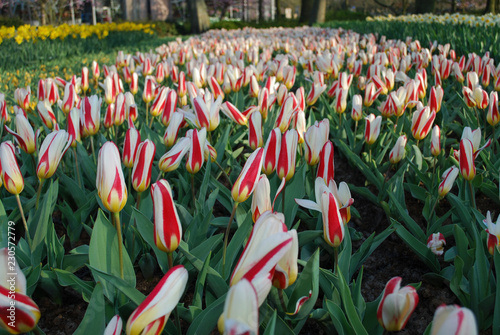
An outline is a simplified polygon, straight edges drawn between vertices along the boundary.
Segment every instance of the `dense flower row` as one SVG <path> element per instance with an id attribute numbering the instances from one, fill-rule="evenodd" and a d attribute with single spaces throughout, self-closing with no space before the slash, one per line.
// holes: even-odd
<path id="1" fill-rule="evenodd" d="M 473 27 L 498 27 L 500 24 L 500 14 L 493 14 L 489 13 L 481 16 L 462 14 L 457 13 L 440 15 L 431 14 L 427 13 L 428 14 L 417 14 L 394 16 L 393 15 L 383 16 L 367 17 L 367 21 L 395 21 L 411 23 L 437 23 L 445 25 L 454 24 L 461 24 Z"/>
<path id="2" fill-rule="evenodd" d="M 94 25 L 72 25 L 64 24 L 57 26 L 48 25 L 42 26 L 38 26 L 24 25 L 17 28 L 4 26 L 0 27 L 0 45 L 4 40 L 13 39 L 19 44 L 26 42 L 35 42 L 48 39 L 52 40 L 59 39 L 63 40 L 66 38 L 80 38 L 84 39 L 95 35 L 100 39 L 105 38 L 111 32 L 142 31 L 145 33 L 152 34 L 153 24 L 147 24 L 128 22 L 123 23 L 101 23 Z"/>

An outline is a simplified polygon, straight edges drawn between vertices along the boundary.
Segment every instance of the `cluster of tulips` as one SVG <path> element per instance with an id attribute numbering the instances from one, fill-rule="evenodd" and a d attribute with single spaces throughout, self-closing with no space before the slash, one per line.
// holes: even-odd
<path id="1" fill-rule="evenodd" d="M 395 167 L 405 156 L 405 147 L 411 135 L 418 146 L 431 132 L 430 151 L 433 157 L 441 155 L 444 136 L 435 121 L 443 100 L 443 83 L 454 78 L 463 84 L 463 100 L 477 113 L 478 129 L 464 128 L 459 148 L 454 153 L 457 164 L 446 170 L 439 186 L 439 197 L 445 197 L 459 174 L 470 183 L 476 174 L 474 161 L 478 154 L 493 143 L 495 128 L 500 120 L 496 90 L 500 90 L 500 68 L 488 54 L 457 57 L 448 45 L 421 46 L 419 41 L 398 41 L 339 30 L 312 28 L 301 28 L 292 30 L 211 31 L 183 42 L 179 40 L 158 47 L 155 52 L 131 54 L 119 52 L 113 65 L 100 65 L 95 62 L 68 81 L 58 78 L 41 79 L 38 84 L 36 109 L 32 108 L 33 98 L 29 87 L 16 89 L 13 100 L 0 95 L 1 122 L 13 137 L 15 144 L 4 134 L 0 148 L 0 182 L 8 192 L 16 196 L 28 243 L 31 239 L 20 196 L 24 188 L 24 176 L 16 158 L 21 150 L 32 157 L 38 181 L 37 208 L 45 180 L 52 178 L 67 150 L 73 148 L 79 186 L 95 189 L 81 181 L 76 147 L 83 144 L 97 163 L 96 189 L 103 207 L 110 212 L 117 231 L 121 277 L 124 278 L 122 227 L 120 213 L 127 204 L 128 196 L 134 192 L 137 209 L 142 195 L 149 187 L 153 204 L 154 240 L 156 247 L 167 254 L 170 269 L 142 304 L 127 319 L 126 334 L 160 334 L 184 292 L 188 279 L 188 272 L 183 265 L 175 264 L 173 254 L 182 242 L 182 223 L 174 201 L 176 187 L 167 181 L 174 171 L 179 170 L 185 156 L 185 169 L 191 176 L 193 207 L 196 203 L 195 176 L 209 161 L 219 166 L 231 187 L 233 209 L 224 238 L 222 272 L 226 272 L 226 250 L 237 207 L 252 196 L 251 211 L 254 226 L 229 280 L 229 287 L 218 329 L 225 334 L 257 334 L 259 330 L 259 310 L 274 285 L 281 293 L 298 279 L 299 240 L 291 222 L 285 222 L 285 187 L 293 180 L 298 164 L 303 163 L 310 167 L 315 199 L 294 199 L 299 206 L 321 213 L 324 241 L 334 250 L 333 273 L 338 276 L 338 254 L 348 230 L 354 200 L 347 183 L 334 181 L 334 146 L 330 128 L 344 129 L 363 140 L 368 164 L 376 166 L 371 154 L 384 126 L 394 133 L 394 145 L 386 159 Z M 418 302 L 417 290 L 409 285 L 400 289 L 401 278 L 395 277 L 388 282 L 377 311 L 377 317 L 384 330 L 395 331 L 403 329 Z M 232 182 L 217 158 L 226 151 L 215 149 L 220 124 L 233 128 L 243 127 L 248 135 L 248 155 L 236 180 Z M 474 314 L 465 307 L 445 306 L 437 308 L 431 334 L 477 334 Z M 22 286 L 18 291 L 26 306 L 16 305 L 23 313 L 14 329 L 0 318 L 0 326 L 14 334 L 28 331 L 36 325 L 41 314 Z M 441 233 L 429 236 L 428 247 L 437 255 L 442 254 L 446 241 Z M 488 213 L 489 251 L 499 246 L 499 230 Z M 118 315 L 109 322 L 106 334 L 120 334 L 123 326 L 122 318 Z M 295 311 L 288 310 L 282 300 L 282 312 L 295 316 L 311 295 L 297 298 Z M 492 127 L 492 137 L 482 146 L 481 119 Z M 281 183 L 272 202 L 269 178 L 275 173 Z M 161 135 L 166 152 L 157 158 L 157 146 L 150 133 Z M 9 303 L 4 292 L 7 286 L 1 279 L 1 311 Z M 357 136 L 358 123 L 366 111 L 364 135 Z M 408 114 L 411 118 L 410 132 L 404 134 L 404 121 Z M 274 205 L 280 193 L 283 197 L 281 213 Z M 152 169 L 156 165 L 159 171 L 157 181 L 152 183 Z M 345 113 L 350 102 L 352 123 L 347 123 Z M 319 120 L 321 103 L 330 113 Z M 102 143 L 96 159 L 94 139 Z M 220 111 L 228 118 L 221 122 Z M 351 94 L 356 87 L 362 94 Z M 247 104 L 243 92 L 248 92 Z"/>

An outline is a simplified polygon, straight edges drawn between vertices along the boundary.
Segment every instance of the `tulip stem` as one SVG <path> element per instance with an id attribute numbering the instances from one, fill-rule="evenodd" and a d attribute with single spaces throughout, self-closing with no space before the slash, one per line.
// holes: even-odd
<path id="1" fill-rule="evenodd" d="M 96 162 L 96 158 L 94 145 L 93 136 L 90 137 L 91 145 L 92 154 L 94 162 L 95 164 Z"/>
<path id="2" fill-rule="evenodd" d="M 286 184 L 286 180 L 285 183 L 283 187 L 282 194 L 282 213 L 285 214 L 285 196 Z"/>
<path id="3" fill-rule="evenodd" d="M 235 202 L 232 211 L 226 230 L 224 239 L 223 254 L 223 265 L 222 263 L 223 269 L 222 273 L 223 275 L 223 279 L 225 276 L 225 270 L 226 254 L 228 242 L 229 232 L 230 234 L 230 228 L 233 220 L 239 203 L 237 202 Z"/>
<path id="4" fill-rule="evenodd" d="M 78 162 L 77 155 L 76 147 L 73 148 L 74 152 L 75 160 L 76 172 L 78 180 L 78 184 L 80 188 L 82 187 L 81 182 L 81 180 L 80 175 Z"/>
<path id="5" fill-rule="evenodd" d="M 115 226 L 117 231 L 118 239 L 119 256 L 120 272 L 121 279 L 124 279 L 123 255 L 122 246 L 122 236 L 120 218 L 119 212 L 115 212 L 117 213 L 113 213 L 113 215 L 115 219 Z"/>
<path id="6" fill-rule="evenodd" d="M 217 161 L 216 159 L 214 162 L 219 168 L 222 172 L 225 177 L 225 179 L 227 180 L 229 187 L 228 187 L 230 190 L 232 183 L 228 175 L 222 167 Z"/>
<path id="7" fill-rule="evenodd" d="M 283 290 L 279 288 L 278 289 L 279 297 L 282 309 L 286 314 L 287 310 L 283 295 Z"/>
<path id="8" fill-rule="evenodd" d="M 337 275 L 338 261 L 338 247 L 334 247 L 334 274 Z"/>
<path id="9" fill-rule="evenodd" d="M 36 204 L 36 209 L 38 209 L 39 205 L 39 201 L 43 185 L 44 181 L 44 179 L 39 179 L 39 186 L 37 191 Z"/>
<path id="10" fill-rule="evenodd" d="M 476 205 L 474 192 L 473 188 L 472 181 L 469 181 L 469 185 L 470 197 L 471 203 L 474 209 L 476 209 Z"/>
<path id="11" fill-rule="evenodd" d="M 371 163 L 372 159 L 372 148 L 370 144 L 369 146 L 369 163 Z"/>
<path id="12" fill-rule="evenodd" d="M 356 138 L 358 125 L 358 121 L 355 121 L 355 125 L 354 136 L 354 146 L 356 143 Z"/>
<path id="13" fill-rule="evenodd" d="M 146 124 L 150 123 L 149 122 L 149 103 L 150 102 L 146 103 Z"/>
<path id="14" fill-rule="evenodd" d="M 194 180 L 194 174 L 191 174 L 191 187 L 192 199 L 194 208 L 196 208 L 196 199 L 195 195 Z"/>
<path id="15" fill-rule="evenodd" d="M 23 223 L 25 230 L 25 235 L 27 239 L 30 248 L 31 250 L 32 246 L 31 237 L 30 237 L 28 228 L 24 213 L 19 194 L 16 194 L 16 198 L 20 212 Z"/>
<path id="16" fill-rule="evenodd" d="M 34 155 L 34 153 L 30 155 L 31 157 L 35 172 L 36 175 L 37 166 Z"/>
<path id="17" fill-rule="evenodd" d="M 155 116 L 152 116 L 150 121 L 149 124 L 149 128 L 151 129 L 153 123 L 154 117 Z"/>
<path id="18" fill-rule="evenodd" d="M 168 263 L 169 269 L 172 269 L 173 267 L 173 252 L 169 252 L 167 253 L 168 259 Z"/>

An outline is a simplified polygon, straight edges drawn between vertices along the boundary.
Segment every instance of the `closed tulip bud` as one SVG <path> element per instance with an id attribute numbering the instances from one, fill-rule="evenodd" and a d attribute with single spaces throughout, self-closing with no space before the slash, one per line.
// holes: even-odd
<path id="1" fill-rule="evenodd" d="M 369 115 L 369 116 L 365 117 L 366 122 L 365 131 L 365 135 L 364 135 L 366 143 L 370 145 L 374 143 L 377 139 L 380 133 L 380 132 L 382 117 L 380 116 L 375 117 L 374 113 Z"/>
<path id="2" fill-rule="evenodd" d="M 158 83 L 162 83 L 165 77 L 163 65 L 164 64 L 160 63 L 156 66 L 155 73 L 155 78 L 157 82 Z"/>
<path id="3" fill-rule="evenodd" d="M 177 93 L 180 98 L 184 97 L 187 93 L 187 89 L 185 77 L 185 73 L 184 72 L 180 72 L 179 76 L 178 87 Z"/>
<path id="4" fill-rule="evenodd" d="M 114 125 L 115 113 L 115 104 L 111 104 L 107 106 L 105 115 L 104 120 L 104 124 L 105 128 L 109 128 L 113 126 Z"/>
<path id="5" fill-rule="evenodd" d="M 130 91 L 133 95 L 137 94 L 138 90 L 138 74 L 134 72 L 131 76 L 131 80 L 129 85 L 129 89 Z"/>
<path id="6" fill-rule="evenodd" d="M 223 100 L 225 95 L 224 92 L 217 81 L 218 80 L 214 77 L 210 77 L 208 81 L 209 85 L 209 86 L 214 97 L 214 99 L 217 99 L 218 97 L 222 97 Z"/>
<path id="7" fill-rule="evenodd" d="M 492 91 L 490 94 L 489 108 L 486 117 L 487 121 L 490 125 L 494 127 L 495 125 L 499 123 L 500 119 L 499 107 L 498 100 L 498 93 Z"/>
<path id="8" fill-rule="evenodd" d="M 182 159 L 189 150 L 191 145 L 191 140 L 185 137 L 181 139 L 166 153 L 160 158 L 159 165 L 160 170 L 164 172 L 174 171 L 178 168 Z"/>
<path id="9" fill-rule="evenodd" d="M 81 78 L 81 86 L 80 86 L 82 91 L 85 92 L 89 89 L 89 71 L 87 67 L 83 67 L 82 69 Z"/>
<path id="10" fill-rule="evenodd" d="M 494 254 L 495 247 L 500 253 L 500 215 L 498 216 L 496 224 L 492 220 L 490 211 L 488 211 L 486 217 L 486 218 L 483 222 L 486 228 L 486 232 L 488 233 L 487 245 L 488 251 L 491 255 L 495 255 Z"/>
<path id="11" fill-rule="evenodd" d="M 431 88 L 431 90 L 429 100 L 429 107 L 432 113 L 433 112 L 439 112 L 441 108 L 441 105 L 444 94 L 444 90 L 439 85 Z"/>
<path id="12" fill-rule="evenodd" d="M 473 92 L 472 96 L 474 100 L 477 107 L 477 108 L 481 109 L 485 109 L 488 107 L 489 101 L 489 97 L 487 92 L 480 87 L 476 87 L 473 91 Z"/>
<path id="13" fill-rule="evenodd" d="M 442 180 L 438 188 L 438 193 L 440 197 L 444 197 L 451 189 L 458 175 L 459 171 L 458 167 L 452 166 L 445 171 L 442 176 Z"/>
<path id="14" fill-rule="evenodd" d="M 369 82 L 366 87 L 365 90 L 364 102 L 363 103 L 365 107 L 370 107 L 377 98 L 381 93 L 382 92 L 381 88 L 377 89 L 374 83 L 373 82 Z"/>
<path id="15" fill-rule="evenodd" d="M 149 187 L 151 180 L 151 171 L 155 153 L 156 149 L 155 144 L 151 140 L 147 139 L 139 144 L 134 162 L 132 173 L 132 185 L 135 190 L 139 193 L 145 191 Z"/>
<path id="16" fill-rule="evenodd" d="M 258 334 L 259 328 L 259 320 L 258 322 L 259 312 L 258 295 L 254 286 L 248 280 L 243 279 L 230 288 L 225 301 L 224 310 L 218 322 L 218 329 L 220 333 L 228 335 L 233 334 Z"/>
<path id="17" fill-rule="evenodd" d="M 470 309 L 456 305 L 445 305 L 443 304 L 436 309 L 433 320 L 430 335 L 446 335 L 450 334 L 459 335 L 477 335 L 478 333 L 476 320 L 474 314 Z"/>
<path id="18" fill-rule="evenodd" d="M 137 151 L 141 138 L 139 131 L 131 124 L 125 135 L 125 138 L 123 146 L 123 162 L 124 166 L 128 168 L 133 168 L 135 160 Z"/>
<path id="19" fill-rule="evenodd" d="M 334 147 L 332 141 L 327 141 L 323 146 L 320 152 L 319 157 L 319 163 L 317 173 L 317 178 L 321 178 L 324 180 L 325 184 L 329 184 L 330 181 L 334 179 Z"/>
<path id="20" fill-rule="evenodd" d="M 111 76 L 107 76 L 104 80 L 103 88 L 104 90 L 104 100 L 108 105 L 113 103 L 115 101 L 115 97 L 116 91 L 115 93 L 115 88 L 112 77 Z"/>
<path id="21" fill-rule="evenodd" d="M 166 100 L 161 119 L 162 123 L 164 126 L 168 126 L 175 111 L 177 107 L 177 102 L 178 98 L 177 94 L 175 90 L 169 90 L 166 96 Z"/>
<path id="22" fill-rule="evenodd" d="M 318 83 L 314 83 L 306 98 L 306 102 L 308 106 L 311 106 L 315 104 L 319 97 L 327 88 L 328 87 L 324 84 Z"/>
<path id="23" fill-rule="evenodd" d="M 352 107 L 351 116 L 354 121 L 360 121 L 363 115 L 362 108 L 362 99 L 361 95 L 357 94 L 358 95 L 354 95 L 352 99 Z"/>
<path id="24" fill-rule="evenodd" d="M 43 79 L 39 79 L 37 91 L 37 99 L 40 101 L 44 101 L 45 99 L 46 93 L 45 80 Z"/>
<path id="25" fill-rule="evenodd" d="M 262 166 L 263 154 L 263 148 L 257 148 L 249 157 L 246 162 L 240 174 L 234 184 L 232 188 L 231 194 L 234 201 L 239 203 L 247 200 L 253 192 L 257 184 L 260 172 Z"/>
<path id="26" fill-rule="evenodd" d="M 293 119 L 294 128 L 297 130 L 298 136 L 298 144 L 301 144 L 305 142 L 305 134 L 307 129 L 306 126 L 306 122 L 305 112 L 299 109 L 298 109 Z"/>
<path id="27" fill-rule="evenodd" d="M 79 143 L 81 139 L 80 132 L 80 110 L 76 108 L 73 108 L 69 114 L 68 116 L 67 123 L 67 131 L 69 135 L 72 139 L 71 146 L 75 148 L 78 141 Z"/>
<path id="28" fill-rule="evenodd" d="M 19 145 L 26 153 L 31 154 L 35 152 L 36 148 L 36 136 L 34 131 L 30 123 L 26 117 L 21 113 L 15 115 L 15 121 L 17 133 L 10 129 L 9 127 L 5 126 L 6 131 L 13 135 L 16 141 Z"/>
<path id="29" fill-rule="evenodd" d="M 260 113 L 259 112 L 255 112 L 251 114 L 249 122 L 249 144 L 252 150 L 254 150 L 258 148 L 263 146 L 262 123 L 262 117 Z"/>
<path id="30" fill-rule="evenodd" d="M 184 117 L 182 113 L 178 112 L 174 112 L 171 117 L 170 122 L 168 125 L 163 138 L 164 142 L 164 143 L 167 147 L 171 147 L 176 142 L 178 134 L 184 120 Z"/>
<path id="31" fill-rule="evenodd" d="M 269 135 L 264 148 L 263 157 L 263 163 L 262 170 L 266 175 L 270 175 L 276 168 L 278 162 L 281 146 L 281 133 L 279 128 L 274 128 Z"/>
<path id="32" fill-rule="evenodd" d="M 128 195 L 121 165 L 120 156 L 118 149 L 114 143 L 108 140 L 100 149 L 98 157 L 97 171 L 96 186 L 99 196 L 106 209 L 113 213 L 117 213 L 121 211 L 126 204 Z"/>
<path id="33" fill-rule="evenodd" d="M 105 330 L 103 335 L 120 335 L 122 332 L 123 327 L 123 323 L 122 319 L 119 315 L 115 315 L 110 321 L 107 326 Z"/>
<path id="34" fill-rule="evenodd" d="M 431 135 L 431 154 L 436 157 L 440 154 L 441 150 L 441 146 L 440 137 L 441 132 L 439 126 L 435 125 L 433 128 Z"/>
<path id="35" fill-rule="evenodd" d="M 476 170 L 474 162 L 474 150 L 473 145 L 471 141 L 467 139 L 462 139 L 460 142 L 460 172 L 464 179 L 469 181 L 473 180 L 476 174 Z"/>
<path id="36" fill-rule="evenodd" d="M 407 138 L 405 135 L 401 135 L 398 139 L 395 145 L 391 151 L 389 155 L 389 159 L 391 164 L 395 164 L 399 163 L 404 156 L 405 154 L 405 147 L 407 142 Z"/>
<path id="37" fill-rule="evenodd" d="M 92 65 L 91 67 L 93 79 L 96 80 L 100 77 L 100 71 L 98 63 L 94 60 L 93 62 L 92 60 Z"/>
<path id="38" fill-rule="evenodd" d="M 0 121 L 4 123 L 6 123 L 10 122 L 10 116 L 7 109 L 7 104 L 5 100 L 5 95 L 2 93 L 0 93 Z"/>
<path id="39" fill-rule="evenodd" d="M 195 121 L 198 128 L 206 128 L 208 129 L 210 125 L 209 116 L 209 112 L 203 96 L 198 96 L 196 97 L 191 99 L 191 103 L 193 107 L 194 113 L 196 118 Z"/>
<path id="40" fill-rule="evenodd" d="M 36 172 L 39 179 L 49 179 L 55 172 L 61 159 L 71 144 L 72 140 L 71 136 L 64 130 L 59 130 L 51 133 L 46 137 L 41 146 L 39 153 L 39 158 Z"/>
<path id="41" fill-rule="evenodd" d="M 155 86 L 153 78 L 148 76 L 149 77 L 146 77 L 142 96 L 143 100 L 146 104 L 148 104 L 153 101 L 154 97 L 155 98 L 154 94 L 155 88 Z"/>
<path id="42" fill-rule="evenodd" d="M 20 194 L 24 188 L 24 180 L 19 168 L 14 152 L 14 146 L 11 141 L 5 141 L 0 144 L 0 172 L 1 180 L 6 190 L 10 193 L 16 195 Z"/>
<path id="43" fill-rule="evenodd" d="M 286 132 L 282 136 L 280 153 L 276 169 L 278 177 L 281 179 L 285 178 L 287 182 L 294 176 L 295 170 L 296 160 L 296 156 L 298 140 L 298 135 L 296 130 L 292 129 Z"/>
<path id="44" fill-rule="evenodd" d="M 0 250 L 0 269 L 2 269 L 0 276 L 0 329 L 4 329 L 11 334 L 22 334 L 27 333 L 36 327 L 41 315 L 38 305 L 27 295 L 26 288 L 27 283 L 24 275 L 18 264 L 7 247 Z"/>
<path id="45" fill-rule="evenodd" d="M 299 250 L 299 246 L 297 234 L 296 229 L 288 231 L 292 238 L 292 242 L 291 247 L 288 251 L 280 260 L 277 264 L 274 273 L 272 281 L 273 281 L 273 285 L 279 289 L 286 289 L 296 281 L 298 273 L 298 264 L 297 262 Z"/>
<path id="46" fill-rule="evenodd" d="M 132 80 L 132 75 L 129 68 L 127 67 L 123 67 L 122 71 L 125 82 L 126 83 L 130 85 L 130 84 Z"/>
<path id="47" fill-rule="evenodd" d="M 403 329 L 417 305 L 419 301 L 419 298 L 415 288 L 411 286 L 400 287 L 402 279 L 401 277 L 394 277 L 386 284 L 381 301 L 380 302 L 377 311 L 377 318 L 384 329 L 388 331 L 399 331 Z"/>
<path id="48" fill-rule="evenodd" d="M 14 93 L 14 99 L 18 105 L 22 108 L 26 110 L 30 108 L 30 102 L 31 90 L 29 85 L 28 87 L 24 88 L 17 88 Z"/>
<path id="49" fill-rule="evenodd" d="M 37 105 L 37 107 L 38 113 L 43 122 L 49 129 L 53 129 L 55 123 L 56 124 L 57 122 L 54 113 L 50 104 L 47 100 L 43 101 L 39 101 Z"/>
<path id="50" fill-rule="evenodd" d="M 266 175 L 262 174 L 259 178 L 254 192 L 252 198 L 251 210 L 252 214 L 252 218 L 255 223 L 262 213 L 273 210 L 272 209 L 270 194 L 270 186 L 269 181 Z"/>
<path id="51" fill-rule="evenodd" d="M 305 134 L 305 148 L 304 146 L 305 159 L 308 165 L 315 166 L 319 161 L 319 156 L 320 152 L 325 144 L 328 140 L 329 136 L 330 125 L 328 119 L 324 119 L 320 122 L 316 121 L 315 124 L 309 127 Z"/>
<path id="52" fill-rule="evenodd" d="M 246 125 L 248 122 L 248 120 L 231 102 L 227 101 L 221 105 L 221 111 L 229 118 L 240 125 Z"/>
<path id="53" fill-rule="evenodd" d="M 126 106 L 125 96 L 123 93 L 119 93 L 116 98 L 116 103 L 114 104 L 115 108 L 113 115 L 113 121 L 114 125 L 119 126 L 125 121 L 126 117 L 126 111 L 127 113 Z"/>
<path id="54" fill-rule="evenodd" d="M 189 154 L 186 163 L 186 168 L 189 173 L 194 174 L 200 170 L 203 165 L 204 161 L 204 155 L 203 153 L 205 145 L 206 137 L 206 128 L 202 128 L 201 130 L 190 130 L 186 136 L 190 138 L 191 142 Z"/>
<path id="55" fill-rule="evenodd" d="M 205 161 L 208 161 L 210 159 L 212 163 L 216 161 L 217 159 L 217 152 L 215 148 L 206 140 L 205 144 L 204 153 L 204 157 Z"/>
<path id="56" fill-rule="evenodd" d="M 257 98 L 259 95 L 260 86 L 254 74 L 251 78 L 249 88 L 249 96 L 255 98 Z"/>
<path id="57" fill-rule="evenodd" d="M 162 321 L 158 322 L 163 326 L 156 330 L 154 334 L 160 334 L 165 326 L 169 316 L 172 311 L 177 305 L 185 289 L 188 279 L 188 272 L 181 264 L 170 269 L 146 298 L 134 311 L 130 316 L 126 325 L 126 335 L 138 335 L 145 334 L 143 331 L 147 329 L 151 330 L 149 325 L 153 326 L 156 321 Z"/>
<path id="58" fill-rule="evenodd" d="M 339 88 L 337 91 L 335 103 L 334 102 L 335 111 L 339 114 L 341 114 L 345 112 L 347 104 L 347 98 L 348 90 Z"/>
<path id="59" fill-rule="evenodd" d="M 435 233 L 430 235 L 427 241 L 427 246 L 435 255 L 439 256 L 443 254 L 444 252 L 444 246 L 446 245 L 446 241 L 442 233 Z"/>
<path id="60" fill-rule="evenodd" d="M 296 114 L 298 105 L 297 101 L 294 94 L 290 93 L 285 100 L 281 106 L 280 111 L 277 118 L 274 126 L 279 128 L 283 134 L 289 127 L 293 117 Z"/>
<path id="61" fill-rule="evenodd" d="M 424 107 L 419 105 L 413 115 L 412 120 L 412 126 L 411 128 L 413 137 L 418 140 L 424 139 L 428 134 L 436 117 L 436 113 L 431 111 L 429 107 Z"/>
<path id="62" fill-rule="evenodd" d="M 151 116 L 154 117 L 158 116 L 164 111 L 166 104 L 167 100 L 167 96 L 169 89 L 165 87 L 162 87 L 156 96 L 153 102 L 150 112 Z"/>
<path id="63" fill-rule="evenodd" d="M 68 83 L 67 85 L 66 83 L 65 90 L 63 100 L 61 108 L 65 114 L 68 114 L 71 110 L 76 104 L 76 94 L 74 86 L 72 84 Z"/>
<path id="64" fill-rule="evenodd" d="M 153 202 L 154 224 L 155 228 L 154 232 L 155 244 L 161 250 L 168 253 L 175 251 L 179 245 L 182 237 L 182 226 L 174 202 L 170 185 L 165 179 L 162 179 L 151 186 L 151 195 Z"/>
<path id="65" fill-rule="evenodd" d="M 94 96 L 84 98 L 81 105 L 81 114 L 82 135 L 87 136 L 95 135 L 99 131 L 100 125 L 100 119 L 101 105 L 102 101 L 101 98 L 96 95 L 92 95 Z"/>

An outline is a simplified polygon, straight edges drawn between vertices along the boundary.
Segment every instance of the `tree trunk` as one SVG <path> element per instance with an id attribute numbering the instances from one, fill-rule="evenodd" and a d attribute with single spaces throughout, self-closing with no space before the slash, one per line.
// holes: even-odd
<path id="1" fill-rule="evenodd" d="M 415 6 L 415 12 L 418 14 L 429 13 L 433 13 L 435 10 L 435 0 L 417 0 Z"/>
<path id="2" fill-rule="evenodd" d="M 485 10 L 485 14 L 488 13 L 496 14 L 496 1 L 494 0 L 487 0 L 486 8 Z"/>
<path id="3" fill-rule="evenodd" d="M 281 16 L 280 7 L 280 0 L 275 0 L 275 4 L 276 8 L 275 17 L 276 20 L 279 20 Z"/>
<path id="4" fill-rule="evenodd" d="M 302 0 L 301 3 L 301 12 L 299 20 L 300 23 L 305 23 L 309 24 L 310 18 L 312 13 L 314 2 L 315 1 L 309 0 Z"/>
<path id="5" fill-rule="evenodd" d="M 207 12 L 207 8 L 204 0 L 188 0 L 188 7 L 190 12 L 191 18 L 191 29 L 192 33 L 200 33 L 205 31 L 209 29 L 210 25 L 209 17 Z"/>
<path id="6" fill-rule="evenodd" d="M 309 21 L 309 24 L 312 25 L 316 23 L 323 23 L 325 22 L 326 10 L 326 0 L 314 0 L 314 6 L 313 4 L 312 14 Z"/>
<path id="7" fill-rule="evenodd" d="M 456 0 L 451 0 L 451 13 L 455 13 L 456 11 Z"/>
<path id="8" fill-rule="evenodd" d="M 265 20 L 264 13 L 264 1 L 262 0 L 258 0 L 258 4 L 259 20 L 260 22 Z"/>

